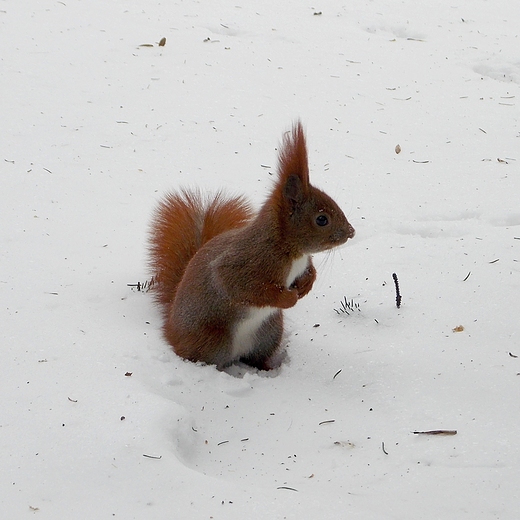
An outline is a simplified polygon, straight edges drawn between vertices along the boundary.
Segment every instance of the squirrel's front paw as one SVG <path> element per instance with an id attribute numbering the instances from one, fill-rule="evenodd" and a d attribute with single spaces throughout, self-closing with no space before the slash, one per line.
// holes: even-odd
<path id="1" fill-rule="evenodd" d="M 291 288 L 292 289 L 284 288 L 280 288 L 280 292 L 276 307 L 283 309 L 291 308 L 296 304 L 299 298 L 298 290 Z"/>
<path id="2" fill-rule="evenodd" d="M 290 287 L 296 289 L 299 298 L 303 297 L 310 292 L 316 278 L 316 271 L 313 265 L 310 265 L 299 278 L 296 279 Z"/>

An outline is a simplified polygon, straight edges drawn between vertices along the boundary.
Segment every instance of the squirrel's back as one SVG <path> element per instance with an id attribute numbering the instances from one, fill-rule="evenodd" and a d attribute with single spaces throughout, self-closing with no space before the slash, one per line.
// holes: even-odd
<path id="1" fill-rule="evenodd" d="M 224 232 L 242 227 L 248 223 L 253 216 L 253 211 L 244 197 L 226 197 L 220 191 L 212 196 L 203 196 L 198 190 L 183 190 L 179 192 L 167 194 L 159 204 L 153 218 L 149 240 L 150 248 L 150 267 L 154 275 L 154 295 L 164 314 L 168 314 L 179 284 L 190 260 L 203 245 L 214 237 Z"/>

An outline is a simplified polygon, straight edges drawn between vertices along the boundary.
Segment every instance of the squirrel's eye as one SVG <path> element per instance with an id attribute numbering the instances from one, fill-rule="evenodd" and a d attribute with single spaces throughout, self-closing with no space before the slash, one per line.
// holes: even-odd
<path id="1" fill-rule="evenodd" d="M 321 227 L 327 226 L 329 222 L 329 220 L 327 216 L 323 214 L 321 214 L 316 217 L 316 224 Z"/>

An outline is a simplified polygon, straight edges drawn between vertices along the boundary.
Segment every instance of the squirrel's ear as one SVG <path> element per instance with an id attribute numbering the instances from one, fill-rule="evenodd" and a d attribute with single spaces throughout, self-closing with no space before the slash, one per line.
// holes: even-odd
<path id="1" fill-rule="evenodd" d="M 309 182 L 309 173 L 307 151 L 305 133 L 301 121 L 297 121 L 294 125 L 292 131 L 292 154 L 297 165 L 297 172 L 304 186 L 304 189 L 308 188 Z"/>
<path id="2" fill-rule="evenodd" d="M 306 145 L 304 132 L 301 123 L 297 122 L 293 127 L 292 131 L 285 134 L 279 154 L 279 161 L 277 189 L 276 192 L 281 199 L 280 200 L 289 207 L 291 214 L 300 206 L 302 205 L 309 194 L 310 186 Z"/>
<path id="3" fill-rule="evenodd" d="M 303 203 L 305 195 L 304 190 L 303 184 L 299 176 L 295 175 L 290 175 L 286 180 L 283 190 L 284 198 L 289 204 L 291 211 L 294 211 L 297 207 Z"/>
<path id="4" fill-rule="evenodd" d="M 279 152 L 279 178 L 282 183 L 286 183 L 291 176 L 297 176 L 301 182 L 303 190 L 308 190 L 309 184 L 309 173 L 305 135 L 302 124 L 299 121 L 293 126 L 292 131 L 285 133 L 281 148 Z"/>

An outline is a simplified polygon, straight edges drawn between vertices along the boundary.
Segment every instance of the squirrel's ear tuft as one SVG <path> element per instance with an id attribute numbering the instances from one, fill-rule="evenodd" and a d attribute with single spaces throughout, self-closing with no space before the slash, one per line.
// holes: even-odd
<path id="1" fill-rule="evenodd" d="M 305 135 L 301 122 L 297 121 L 293 126 L 292 131 L 288 132 L 284 135 L 282 146 L 279 155 L 279 182 L 285 186 L 291 176 L 295 176 L 299 178 L 303 192 L 306 193 L 309 187 L 309 173 L 307 152 Z"/>

